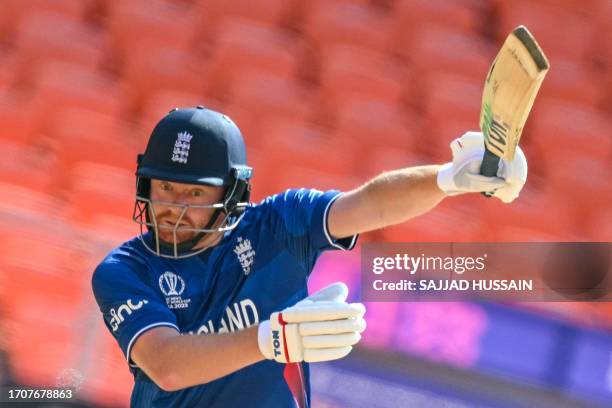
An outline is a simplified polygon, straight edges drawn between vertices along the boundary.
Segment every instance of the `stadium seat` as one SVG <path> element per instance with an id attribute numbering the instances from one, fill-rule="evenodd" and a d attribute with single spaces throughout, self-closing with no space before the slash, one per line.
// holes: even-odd
<path id="1" fill-rule="evenodd" d="M 274 193 L 279 193 L 284 191 L 289 188 L 311 188 L 323 191 L 334 189 L 343 191 L 347 191 L 357 187 L 361 184 L 362 180 L 341 175 L 330 173 L 323 168 L 321 170 L 296 164 L 297 165 L 287 165 L 282 172 L 275 173 L 273 177 L 266 181 Z"/>
<path id="2" fill-rule="evenodd" d="M 89 276 L 92 271 L 82 270 L 74 270 L 79 258 L 72 250 L 59 248 L 51 243 L 34 242 L 30 249 L 18 239 L 14 240 L 8 240 L 6 244 L 9 249 L 19 252 L 14 255 L 8 254 L 8 250 L 2 250 L 3 254 L 9 258 L 1 262 L 8 272 L 4 283 L 8 293 L 7 298 L 14 308 L 21 307 L 14 317 L 20 318 L 27 314 L 29 319 L 36 318 L 42 309 L 37 305 L 42 302 L 57 303 L 58 312 L 62 302 L 68 299 L 75 303 L 75 307 L 69 307 L 74 315 L 83 301 L 89 294 Z M 35 253 L 36 257 L 49 256 L 47 263 L 39 259 L 37 263 L 33 260 L 15 260 L 15 255 L 24 258 L 28 252 Z M 32 305 L 24 305 L 24 300 L 29 301 L 37 297 L 41 298 Z"/>
<path id="3" fill-rule="evenodd" d="M 579 234 L 568 232 L 560 233 L 556 231 L 547 231 L 543 225 L 537 225 L 533 227 L 510 225 L 508 225 L 503 227 L 499 232 L 495 232 L 494 235 L 488 235 L 499 241 L 510 242 L 551 242 L 563 240 L 578 240 L 585 238 Z"/>
<path id="4" fill-rule="evenodd" d="M 77 107 L 96 111 L 115 116 L 121 116 L 124 98 L 122 97 L 118 88 L 111 78 L 97 72 L 78 65 L 58 61 L 48 62 L 39 67 L 35 87 L 34 95 L 36 102 L 40 104 L 38 114 L 43 119 L 50 119 L 61 109 L 69 107 Z"/>
<path id="5" fill-rule="evenodd" d="M 274 177 L 280 176 L 280 172 L 289 177 L 300 177 L 299 172 L 290 170 L 291 166 L 298 166 L 302 169 L 311 169 L 328 174 L 325 178 L 349 177 L 361 162 L 358 156 L 360 149 L 357 143 L 347 144 L 340 140 L 331 138 L 329 134 L 320 128 L 288 120 L 278 120 L 266 123 L 262 128 L 261 134 L 264 139 L 259 145 L 261 150 L 269 155 L 267 167 L 272 171 Z M 279 173 L 278 168 L 283 168 Z"/>
<path id="6" fill-rule="evenodd" d="M 79 342 L 82 332 L 74 328 L 67 327 L 62 324 L 42 323 L 37 321 L 7 323 L 9 342 L 8 350 L 13 371 L 19 382 L 26 384 L 34 384 L 39 387 L 51 387 L 56 386 L 58 377 L 67 370 L 73 368 L 79 361 Z M 40 315 L 45 315 L 44 311 L 56 310 L 55 306 L 50 308 L 38 310 Z M 70 319 L 70 316 L 63 316 L 58 314 L 58 319 Z"/>
<path id="7" fill-rule="evenodd" d="M 41 61 L 50 60 L 59 60 L 80 65 L 89 69 L 94 69 L 99 66 L 104 56 L 106 43 L 103 35 L 99 32 L 76 20 L 74 16 L 70 17 L 62 14 L 40 11 L 33 11 L 26 15 L 20 25 L 15 40 L 16 53 L 21 57 L 22 69 L 30 69 Z"/>
<path id="8" fill-rule="evenodd" d="M 440 118 L 435 119 L 431 118 L 424 120 L 416 138 L 415 147 L 415 152 L 426 156 L 431 162 L 438 163 L 443 163 L 451 160 L 452 158 L 449 146 L 454 139 L 459 137 L 468 131 L 480 131 L 479 126 L 479 116 L 473 117 L 465 116 L 461 118 L 457 117 L 447 120 Z"/>
<path id="9" fill-rule="evenodd" d="M 102 212 L 94 214 L 86 224 L 78 225 L 85 230 L 85 233 L 95 234 L 97 240 L 101 241 L 110 245 L 109 249 L 138 235 L 140 230 L 138 225 L 132 221 L 132 213 L 126 214 L 121 214 L 121 216 L 113 215 Z M 99 261 L 106 254 L 101 254 Z M 126 200 L 122 199 L 122 203 Z"/>
<path id="10" fill-rule="evenodd" d="M 9 90 L 6 88 L 0 90 L 0 122 L 2 126 L 0 130 L 0 139 L 26 143 L 30 141 L 38 129 L 39 121 L 37 121 L 37 113 L 38 106 L 35 105 L 27 95 L 21 92 Z"/>
<path id="11" fill-rule="evenodd" d="M 203 90 L 205 78 L 205 70 L 200 61 L 189 52 L 176 48 L 160 48 L 151 49 L 139 49 L 132 51 L 126 60 L 121 79 L 121 84 L 130 101 L 132 111 L 138 112 L 142 110 L 148 99 L 159 92 L 175 92 L 196 93 Z"/>
<path id="12" fill-rule="evenodd" d="M 401 149 L 380 145 L 369 149 L 366 160 L 360 165 L 359 174 L 366 178 L 371 178 L 382 172 L 394 170 L 412 166 L 426 165 L 431 163 L 431 159 L 423 155 L 415 154 L 415 152 L 405 149 Z"/>
<path id="13" fill-rule="evenodd" d="M 612 242 L 612 212 L 607 208 L 606 208 L 595 211 L 591 211 L 585 214 L 585 233 L 588 240 L 591 241 Z"/>
<path id="14" fill-rule="evenodd" d="M 63 204 L 58 198 L 46 193 L 11 183 L 0 181 L 0 187 L 2 194 L 0 201 L 0 213 L 7 214 L 11 214 L 16 217 L 21 216 L 29 217 L 37 215 L 50 218 L 57 217 Z"/>
<path id="15" fill-rule="evenodd" d="M 72 368 L 78 363 L 80 343 L 84 340 L 82 323 L 85 301 L 90 295 L 90 271 L 77 270 L 70 275 L 59 275 L 41 270 L 43 260 L 39 259 L 39 265 L 33 265 L 36 269 L 26 269 L 19 267 L 10 271 L 12 290 L 7 291 L 10 295 L 11 314 L 7 318 L 9 349 L 13 366 L 19 378 L 29 384 L 48 385 L 55 385 L 59 374 L 65 369 Z M 78 264 L 78 259 L 66 260 L 66 269 Z M 41 255 L 49 255 L 53 252 L 32 252 Z M 54 250 L 61 251 L 61 247 Z"/>
<path id="16" fill-rule="evenodd" d="M 577 224 L 582 230 L 585 226 L 587 213 L 583 210 L 587 207 L 592 211 L 609 209 L 612 201 L 612 186 L 609 181 L 612 174 L 609 159 L 598 161 L 591 157 L 569 154 L 564 157 L 561 166 L 556 158 L 546 158 L 549 162 L 547 177 L 548 182 L 561 203 L 570 208 L 575 215 Z"/>
<path id="17" fill-rule="evenodd" d="M 609 161 L 612 155 L 612 142 L 609 131 L 611 123 L 609 115 L 584 105 L 548 98 L 537 100 L 534 106 L 529 125 L 534 136 L 531 142 L 539 148 L 550 160 L 551 169 L 561 157 L 581 155 L 592 160 Z"/>
<path id="18" fill-rule="evenodd" d="M 390 44 L 388 25 L 388 16 L 370 5 L 343 1 L 324 1 L 319 0 L 308 2 L 306 7 L 303 25 L 301 29 L 308 40 L 312 41 L 316 48 L 321 49 L 333 44 L 347 44 L 383 52 L 387 50 Z"/>
<path id="19" fill-rule="evenodd" d="M 263 23 L 272 26 L 281 23 L 298 0 L 268 0 L 254 4 L 249 0 L 234 0 L 229 2 L 224 0 L 208 0 L 196 3 L 200 13 L 200 20 L 210 22 L 202 29 L 213 29 L 220 28 L 225 24 L 221 22 L 228 16 L 245 18 L 246 19 Z"/>
<path id="20" fill-rule="evenodd" d="M 18 75 L 18 60 L 14 53 L 0 51 L 0 89 L 5 90 L 14 87 L 17 81 Z"/>
<path id="21" fill-rule="evenodd" d="M 52 179 L 52 169 L 54 168 L 56 159 L 52 153 L 39 147 L 23 144 L 19 142 L 6 141 L 0 139 L 0 150 L 4 157 L 11 159 L 0 161 L 0 181 L 11 183 L 38 191 L 45 192 L 50 190 Z"/>
<path id="22" fill-rule="evenodd" d="M 434 24 L 446 27 L 453 31 L 469 34 L 478 35 L 484 12 L 484 4 L 478 1 L 470 0 L 453 1 L 437 0 L 395 0 L 393 3 L 393 20 L 394 29 L 402 38 L 409 38 L 415 35 L 423 24 Z"/>
<path id="23" fill-rule="evenodd" d="M 445 73 L 465 76 L 482 82 L 497 51 L 497 47 L 493 46 L 474 34 L 458 32 L 443 26 L 432 24 L 420 25 L 418 31 L 412 36 L 407 38 L 395 36 L 393 43 L 393 53 L 403 60 L 407 61 L 415 65 L 419 75 L 426 75 L 433 72 L 438 73 Z M 400 36 L 406 34 L 400 32 Z"/>
<path id="24" fill-rule="evenodd" d="M 119 60 L 119 64 L 135 50 L 141 50 L 145 49 L 152 50 L 162 47 L 169 47 L 183 49 L 189 49 L 197 39 L 195 35 L 195 28 L 199 25 L 197 13 L 193 13 L 188 5 L 184 3 L 162 0 L 135 0 L 126 2 L 121 2 L 112 1 L 106 2 L 108 9 L 108 15 L 105 24 L 112 40 L 115 58 Z"/>
<path id="25" fill-rule="evenodd" d="M 596 62 L 606 67 L 609 72 L 612 67 L 612 33 L 609 29 L 610 21 L 610 17 L 612 14 L 612 2 L 606 1 L 600 1 L 602 11 L 595 16 L 596 26 L 596 36 L 601 40 L 595 41 L 591 44 L 591 52 Z M 608 89 L 612 88 L 608 85 Z"/>
<path id="26" fill-rule="evenodd" d="M 560 58 L 555 58 L 554 64 L 554 68 L 549 71 L 540 91 L 540 94 L 549 98 L 568 102 L 587 107 L 598 107 L 602 102 L 605 96 L 606 88 L 602 86 L 600 81 L 604 81 L 604 78 L 600 78 L 601 74 L 596 72 L 578 61 Z"/>
<path id="27" fill-rule="evenodd" d="M 414 218 L 404 223 L 389 227 L 382 230 L 385 241 L 394 242 L 468 242 L 473 241 L 481 229 L 482 219 L 475 212 L 462 209 L 455 209 L 444 203 L 435 208 L 434 210 L 428 213 Z"/>
<path id="28" fill-rule="evenodd" d="M 126 360 L 117 343 L 102 322 L 102 316 L 96 313 L 90 317 L 94 323 L 95 341 L 86 352 L 90 358 L 91 366 L 87 381 L 83 385 L 80 393 L 90 400 L 95 401 L 105 406 L 123 406 L 129 401 L 133 383 L 133 377 L 128 369 Z"/>
<path id="29" fill-rule="evenodd" d="M 65 177 L 67 170 L 80 161 L 91 161 L 131 169 L 135 166 L 137 153 L 143 148 L 141 141 L 144 137 L 137 129 L 115 117 L 87 109 L 75 108 L 68 108 L 58 112 L 54 117 L 47 133 L 47 138 L 40 143 L 50 144 L 58 157 L 60 164 L 57 168 L 57 177 Z"/>
<path id="30" fill-rule="evenodd" d="M 32 13 L 41 12 L 52 12 L 62 15 L 64 18 L 76 21 L 80 19 L 85 11 L 88 1 L 76 0 L 66 0 L 50 2 L 46 0 L 28 0 L 27 4 L 20 0 L 3 0 L 0 9 L 0 14 L 6 18 L 18 22 L 24 17 Z"/>
<path id="31" fill-rule="evenodd" d="M 431 159 L 437 162 L 450 160 L 450 153 L 448 146 L 450 142 L 467 131 L 479 131 L 479 122 L 483 84 L 482 79 L 477 80 L 467 77 L 453 74 L 437 73 L 431 73 L 422 79 L 420 86 L 424 87 L 424 92 L 420 98 L 420 108 L 423 115 L 423 122 L 421 130 L 417 136 L 418 141 L 415 146 L 418 152 L 426 155 Z"/>
<path id="32" fill-rule="evenodd" d="M 222 97 L 231 82 L 246 72 L 256 70 L 288 78 L 296 76 L 298 68 L 298 61 L 294 44 L 289 36 L 272 26 L 240 18 L 224 18 L 218 29 L 214 42 L 215 46 L 207 66 L 206 81 L 207 94 Z"/>
<path id="33" fill-rule="evenodd" d="M 249 121 L 263 123 L 269 118 L 283 117 L 289 119 L 303 122 L 310 118 L 312 110 L 308 93 L 293 79 L 262 72 L 252 71 L 243 74 L 232 82 L 229 92 L 227 109 L 230 113 L 235 106 L 241 109 L 250 116 Z"/>
<path id="34" fill-rule="evenodd" d="M 344 104 L 356 96 L 371 99 L 379 99 L 384 102 L 401 103 L 404 96 L 409 93 L 402 84 L 406 82 L 402 78 L 404 73 L 394 65 L 393 61 L 384 54 L 353 46 L 335 46 L 325 48 L 320 64 L 320 90 L 322 98 L 329 104 Z"/>
<path id="35" fill-rule="evenodd" d="M 92 162 L 80 162 L 73 167 L 70 179 L 70 189 L 68 193 L 68 201 L 70 205 L 65 216 L 84 223 L 90 223 L 97 214 L 108 214 L 122 217 L 128 221 L 133 211 L 135 192 L 135 182 L 134 171 Z"/>
<path id="36" fill-rule="evenodd" d="M 87 138 L 86 132 L 90 139 L 111 140 L 114 138 L 122 139 L 123 143 L 130 144 L 139 138 L 132 131 L 132 123 L 124 120 L 118 116 L 114 116 L 96 110 L 83 107 L 66 107 L 57 112 L 47 131 L 51 135 L 60 142 L 63 142 L 62 137 L 66 130 L 72 128 L 82 129 L 81 134 L 78 138 Z M 75 142 L 75 140 L 68 139 L 67 142 Z"/>
<path id="37" fill-rule="evenodd" d="M 156 123 L 173 109 L 177 107 L 183 108 L 186 107 L 192 107 L 200 105 L 216 110 L 220 109 L 219 103 L 206 96 L 202 93 L 188 92 L 182 92 L 170 90 L 161 90 L 151 95 L 144 102 L 140 119 L 141 129 L 142 135 L 140 145 L 144 148 L 146 141 Z"/>
<path id="38" fill-rule="evenodd" d="M 585 7 L 585 3 L 581 0 L 540 0 L 537 2 L 543 6 L 558 8 L 564 12 L 570 12 L 580 16 L 595 17 L 601 14 L 601 12 L 605 11 L 605 4 L 609 2 L 605 0 L 593 0 L 589 2 L 588 7 Z M 511 1 L 507 0 L 494 0 L 493 2 L 497 7 L 508 8 L 511 6 Z"/>
<path id="39" fill-rule="evenodd" d="M 354 144 L 365 150 L 382 145 L 410 151 L 414 146 L 416 138 L 415 128 L 419 123 L 418 118 L 410 112 L 402 109 L 396 105 L 374 100 L 356 98 L 337 108 L 337 118 L 335 131 L 333 137 L 341 139 L 346 143 Z"/>
<path id="40" fill-rule="evenodd" d="M 423 79 L 427 85 L 427 91 L 422 100 L 422 108 L 428 119 L 433 122 L 463 120 L 472 120 L 477 127 L 480 114 L 483 83 L 483 79 L 477 80 L 452 74 L 432 74 Z"/>
<path id="41" fill-rule="evenodd" d="M 521 24 L 527 26 L 545 52 L 549 59 L 566 58 L 579 61 L 584 58 L 588 58 L 593 52 L 593 43 L 599 43 L 596 34 L 596 25 L 591 22 L 593 16 L 580 15 L 569 10 L 565 10 L 556 4 L 546 4 L 523 0 L 508 2 L 498 2 L 499 22 L 496 26 L 497 32 L 497 39 L 501 42 L 512 29 Z M 582 9 L 591 9 L 591 3 L 588 7 Z"/>
<path id="42" fill-rule="evenodd" d="M 89 248 L 82 238 L 73 233 L 73 229 L 60 220 L 59 211 L 52 217 L 44 217 L 42 213 L 29 217 L 16 214 L 20 222 L 4 223 L 0 236 L 4 244 L 0 249 L 0 264 L 6 268 L 22 271 L 12 275 L 5 283 L 15 289 L 27 281 L 32 281 L 32 286 L 28 289 L 44 291 L 48 289 L 50 280 L 56 279 L 58 283 L 63 282 L 54 293 L 59 296 L 65 293 L 71 296 L 79 292 L 87 277 L 82 274 L 82 261 L 89 256 Z M 16 290 L 13 296 L 21 296 L 20 292 Z M 36 256 L 23 256 L 28 254 L 36 254 Z M 41 283 L 35 287 L 36 282 Z"/>
<path id="43" fill-rule="evenodd" d="M 26 2 L 19 0 L 3 0 L 0 4 L 0 35 L 6 39 L 14 38 L 15 32 L 19 29 L 23 19 L 31 13 L 50 12 L 62 17 L 66 20 L 78 21 L 83 15 L 88 2 L 80 0 L 65 0 L 59 1 L 33 0 Z"/>
<path id="44" fill-rule="evenodd" d="M 0 267 L 9 273 L 3 284 L 10 289 L 11 296 L 22 295 L 41 296 L 40 301 L 34 303 L 46 302 L 57 303 L 57 307 L 73 308 L 76 314 L 82 302 L 90 296 L 90 279 L 91 273 L 104 254 L 100 254 L 100 247 L 95 232 L 83 231 L 68 224 L 58 210 L 53 216 L 41 212 L 28 214 L 16 212 L 12 213 L 0 211 L 0 217 L 3 227 L 0 231 L 0 239 L 5 243 L 0 249 Z M 35 310 L 23 307 L 15 316 L 22 312 L 27 314 L 30 309 L 35 317 Z M 106 244 L 105 251 L 110 249 Z"/>
<path id="45" fill-rule="evenodd" d="M 575 238 L 572 234 L 576 227 L 567 206 L 568 198 L 558 199 L 555 195 L 553 187 L 548 183 L 543 186 L 534 186 L 533 180 L 529 180 L 522 192 L 520 198 L 508 206 L 497 199 L 491 199 L 479 209 L 479 216 L 482 220 L 488 239 L 495 241 L 509 241 L 513 240 L 530 241 L 569 240 Z M 534 212 L 534 207 L 542 210 Z M 535 234 L 530 238 L 529 232 Z M 505 234 L 506 230 L 511 236 Z M 501 212 L 504 216 L 500 217 Z"/>

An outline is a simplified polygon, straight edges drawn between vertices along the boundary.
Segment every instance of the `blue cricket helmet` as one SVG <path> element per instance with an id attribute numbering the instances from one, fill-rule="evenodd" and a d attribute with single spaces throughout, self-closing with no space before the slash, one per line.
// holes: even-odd
<path id="1" fill-rule="evenodd" d="M 223 114 L 197 105 L 197 108 L 173 109 L 153 129 L 144 153 L 138 156 L 136 203 L 133 218 L 141 227 L 141 238 L 146 247 L 160 256 L 175 258 L 181 258 L 197 254 L 206 249 L 192 250 L 206 233 L 230 230 L 235 228 L 249 202 L 252 168 L 247 165 L 245 144 L 240 130 L 230 118 Z M 188 242 L 174 243 L 164 242 L 159 238 L 155 216 L 149 213 L 152 208 L 150 197 L 151 178 L 179 183 L 196 184 L 225 187 L 226 191 L 222 202 L 206 206 L 180 205 L 183 209 L 181 218 L 189 207 L 202 207 L 215 209 L 210 221 L 205 227 L 197 229 L 198 234 Z M 143 225 L 152 233 L 155 248 L 151 248 L 144 238 Z M 220 216 L 224 216 L 223 222 L 217 228 L 213 226 Z M 175 230 L 179 227 L 180 218 L 176 223 Z"/>
<path id="2" fill-rule="evenodd" d="M 218 186 L 229 186 L 233 181 L 232 172 L 247 167 L 246 150 L 242 134 L 234 122 L 224 114 L 199 106 L 195 108 L 174 109 L 159 122 L 152 131 L 145 153 L 141 157 L 136 174 L 140 177 L 151 178 L 177 182 Z"/>

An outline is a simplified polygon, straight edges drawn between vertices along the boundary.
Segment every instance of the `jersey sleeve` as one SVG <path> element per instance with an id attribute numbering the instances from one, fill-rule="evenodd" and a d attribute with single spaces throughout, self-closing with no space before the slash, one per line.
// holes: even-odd
<path id="1" fill-rule="evenodd" d="M 132 265 L 126 263 L 105 261 L 96 268 L 92 280 L 92 286 L 95 298 L 103 316 L 104 323 L 119 344 L 130 366 L 137 367 L 130 358 L 131 348 L 138 337 L 145 332 L 155 327 L 165 326 L 173 328 L 179 331 L 175 315 L 169 310 L 161 296 L 142 280 Z"/>
<path id="2" fill-rule="evenodd" d="M 285 237 L 289 244 L 298 252 L 304 251 L 314 253 L 324 250 L 333 249 L 349 250 L 354 247 L 358 236 L 356 235 L 339 239 L 332 239 L 328 229 L 328 221 L 329 209 L 333 203 L 342 193 L 336 190 L 332 190 L 324 192 L 311 189 L 290 189 L 281 194 L 274 195 L 264 201 L 271 213 L 272 226 L 274 233 Z"/>

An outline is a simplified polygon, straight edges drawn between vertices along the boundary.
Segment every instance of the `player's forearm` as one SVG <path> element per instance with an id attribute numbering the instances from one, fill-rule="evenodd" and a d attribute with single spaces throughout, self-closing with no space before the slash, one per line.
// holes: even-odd
<path id="1" fill-rule="evenodd" d="M 346 237 L 353 234 L 377 229 L 403 222 L 428 211 L 437 205 L 445 196 L 438 186 L 436 179 L 439 166 L 435 165 L 413 167 L 386 172 L 372 179 L 358 189 L 348 192 L 335 203 L 330 211 L 328 226 L 331 234 L 336 238 Z"/>
<path id="2" fill-rule="evenodd" d="M 436 206 L 445 196 L 438 186 L 436 179 L 439 166 L 435 165 L 428 165 L 396 170 L 384 173 L 373 179 L 364 186 L 365 196 L 371 208 L 377 215 L 378 224 L 375 228 L 379 228 L 403 222 L 427 212 Z"/>
<path id="3" fill-rule="evenodd" d="M 145 367 L 145 372 L 164 390 L 173 391 L 212 381 L 262 360 L 263 356 L 259 350 L 257 339 L 257 327 L 252 327 L 239 332 L 219 334 L 187 335 L 182 335 L 170 337 L 158 342 L 155 349 L 151 349 L 148 360 L 149 364 Z"/>

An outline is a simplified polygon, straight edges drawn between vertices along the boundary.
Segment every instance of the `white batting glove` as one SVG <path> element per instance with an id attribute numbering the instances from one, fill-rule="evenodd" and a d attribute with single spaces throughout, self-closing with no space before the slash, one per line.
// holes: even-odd
<path id="1" fill-rule="evenodd" d="M 361 334 L 366 326 L 363 316 L 365 312 L 365 306 L 360 303 L 347 304 L 348 289 L 344 283 L 338 282 L 324 288 L 294 305 L 279 312 L 273 313 L 270 318 L 259 325 L 258 332 L 258 342 L 260 350 L 265 358 L 275 360 L 281 363 L 330 361 L 344 357 L 351 351 L 353 346 L 361 339 Z"/>
<path id="2" fill-rule="evenodd" d="M 497 177 L 487 177 L 480 174 L 480 169 L 484 152 L 484 138 L 482 132 L 468 132 L 452 141 L 450 145 L 454 161 L 442 165 L 437 176 L 437 183 L 440 189 L 450 196 L 473 192 L 494 192 L 493 196 L 498 198 L 505 203 L 509 203 L 517 198 L 526 181 L 528 170 L 526 158 L 521 148 L 517 146 L 514 159 L 511 163 L 502 159 L 498 168 Z"/>

